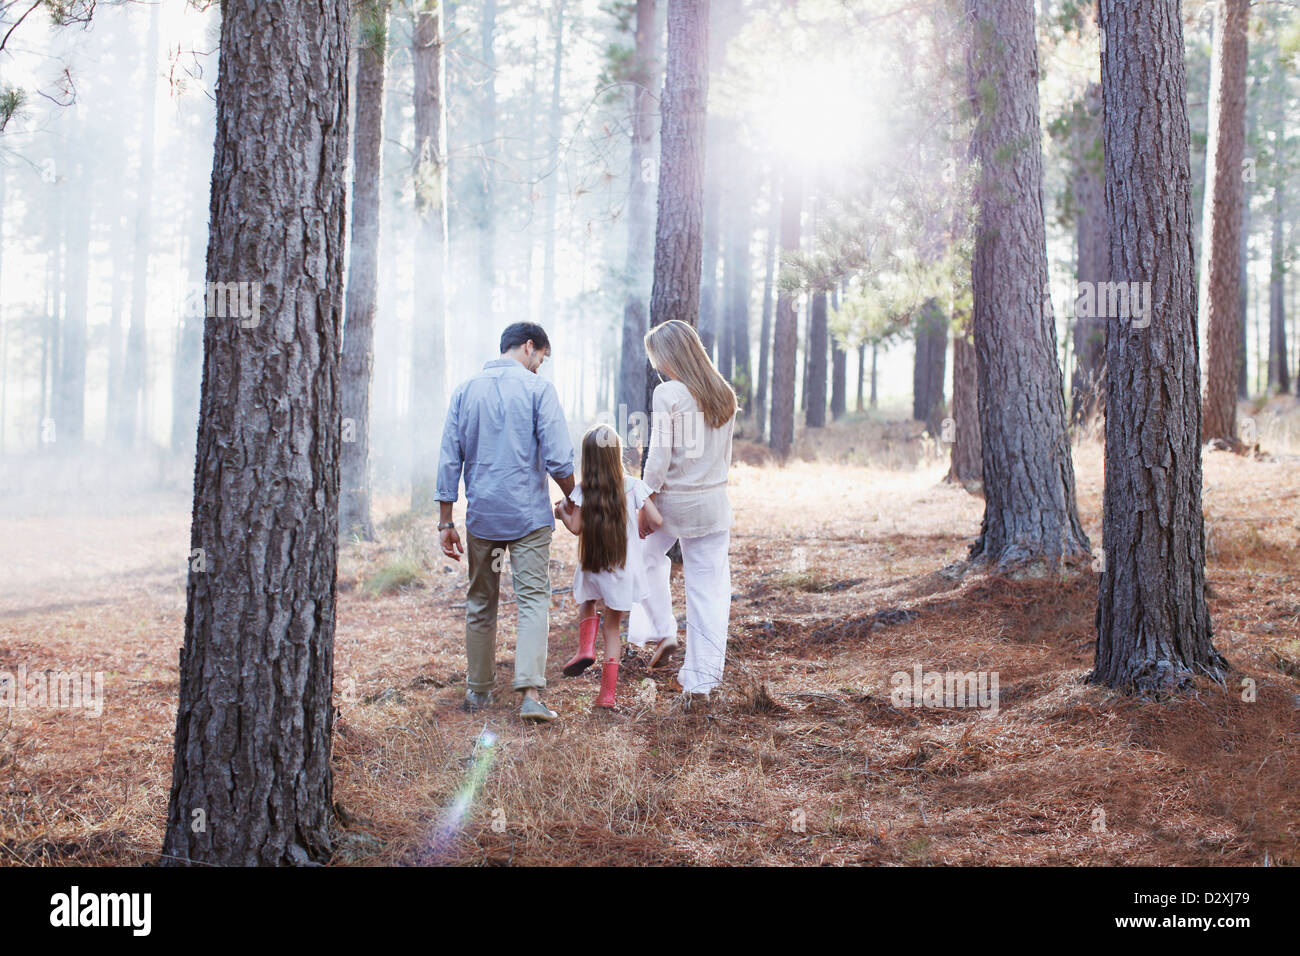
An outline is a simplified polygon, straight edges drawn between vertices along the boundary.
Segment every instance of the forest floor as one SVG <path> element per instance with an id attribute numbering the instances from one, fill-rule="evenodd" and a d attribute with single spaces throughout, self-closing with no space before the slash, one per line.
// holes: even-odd
<path id="1" fill-rule="evenodd" d="M 462 712 L 464 570 L 437 554 L 433 519 L 413 519 L 399 499 L 380 499 L 380 540 L 341 551 L 335 685 L 339 705 L 333 786 L 340 817 L 335 864 L 1233 864 L 1300 864 L 1300 459 L 1294 453 L 1263 460 L 1207 451 L 1205 465 L 1209 595 L 1216 644 L 1235 668 L 1224 688 L 1209 683 L 1171 699 L 1138 699 L 1084 683 L 1093 655 L 1096 575 L 1089 570 L 1022 580 L 954 571 L 980 527 L 982 499 L 942 482 L 945 466 L 910 427 L 854 422 L 803 440 L 804 459 L 776 468 L 753 446 L 739 446 L 733 471 L 733 616 L 726 685 L 710 707 L 686 709 L 669 687 L 671 669 L 648 677 L 640 660 L 624 665 L 618 712 L 594 711 L 599 669 L 569 680 L 558 672 L 574 646 L 577 615 L 566 593 L 576 558 L 575 538 L 557 528 L 548 702 L 562 715 L 553 726 L 524 725 L 510 689 L 514 626 L 508 574 L 504 583 L 496 705 L 477 716 Z M 15 708 L 0 714 L 0 861 L 10 864 L 138 864 L 156 861 L 170 782 L 179 645 L 183 634 L 188 506 L 180 496 L 132 513 L 0 518 L 0 670 L 105 671 L 103 714 Z M 924 670 L 998 672 L 999 710 L 893 706 L 890 675 Z M 1095 548 L 1100 545 L 1102 453 L 1095 439 L 1074 446 L 1080 510 Z M 682 615 L 680 574 L 673 588 Z"/>

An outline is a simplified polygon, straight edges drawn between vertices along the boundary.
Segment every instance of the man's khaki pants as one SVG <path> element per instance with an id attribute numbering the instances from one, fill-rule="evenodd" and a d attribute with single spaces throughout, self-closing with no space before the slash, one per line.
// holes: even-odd
<path id="1" fill-rule="evenodd" d="M 480 539 L 467 532 L 469 584 L 467 597 L 466 632 L 469 690 L 481 693 L 491 692 L 494 685 L 495 655 L 500 577 L 508 553 L 518 616 L 513 689 L 544 688 L 548 646 L 549 614 L 552 593 L 549 575 L 549 552 L 553 529 L 544 526 L 514 541 L 502 542 Z"/>

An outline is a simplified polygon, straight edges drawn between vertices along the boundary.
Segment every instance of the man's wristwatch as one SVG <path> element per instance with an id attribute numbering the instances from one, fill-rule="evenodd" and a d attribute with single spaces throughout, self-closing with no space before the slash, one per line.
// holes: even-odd
<path id="1" fill-rule="evenodd" d="M 440 522 L 437 527 L 438 531 L 449 529 L 455 529 L 455 522 L 448 522 L 444 523 Z"/>

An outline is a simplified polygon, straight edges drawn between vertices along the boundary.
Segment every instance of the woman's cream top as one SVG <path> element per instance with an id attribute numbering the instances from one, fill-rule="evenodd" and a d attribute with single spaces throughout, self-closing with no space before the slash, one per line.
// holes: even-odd
<path id="1" fill-rule="evenodd" d="M 732 452 L 734 417 L 720 428 L 713 428 L 707 422 L 698 404 L 685 385 L 677 380 L 668 380 L 657 386 L 653 394 L 650 446 L 642 479 L 656 495 L 655 502 L 664 519 L 664 529 L 678 538 L 693 538 L 729 529 L 734 518 L 727 493 L 727 481 Z"/>

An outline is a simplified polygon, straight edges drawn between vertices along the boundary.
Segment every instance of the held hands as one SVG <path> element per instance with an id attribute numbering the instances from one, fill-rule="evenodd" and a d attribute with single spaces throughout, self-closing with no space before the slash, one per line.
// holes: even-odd
<path id="1" fill-rule="evenodd" d="M 570 514 L 575 506 L 572 501 L 567 498 L 563 498 L 555 502 L 554 514 L 556 518 L 562 521 Z"/>
<path id="2" fill-rule="evenodd" d="M 638 513 L 638 529 L 640 538 L 644 539 L 655 532 L 662 521 L 656 522 L 650 513 L 650 509 L 643 507 Z"/>
<path id="3" fill-rule="evenodd" d="M 443 554 L 454 560 L 459 561 L 464 549 L 458 531 L 452 527 L 443 529 L 440 533 L 440 544 Z"/>

